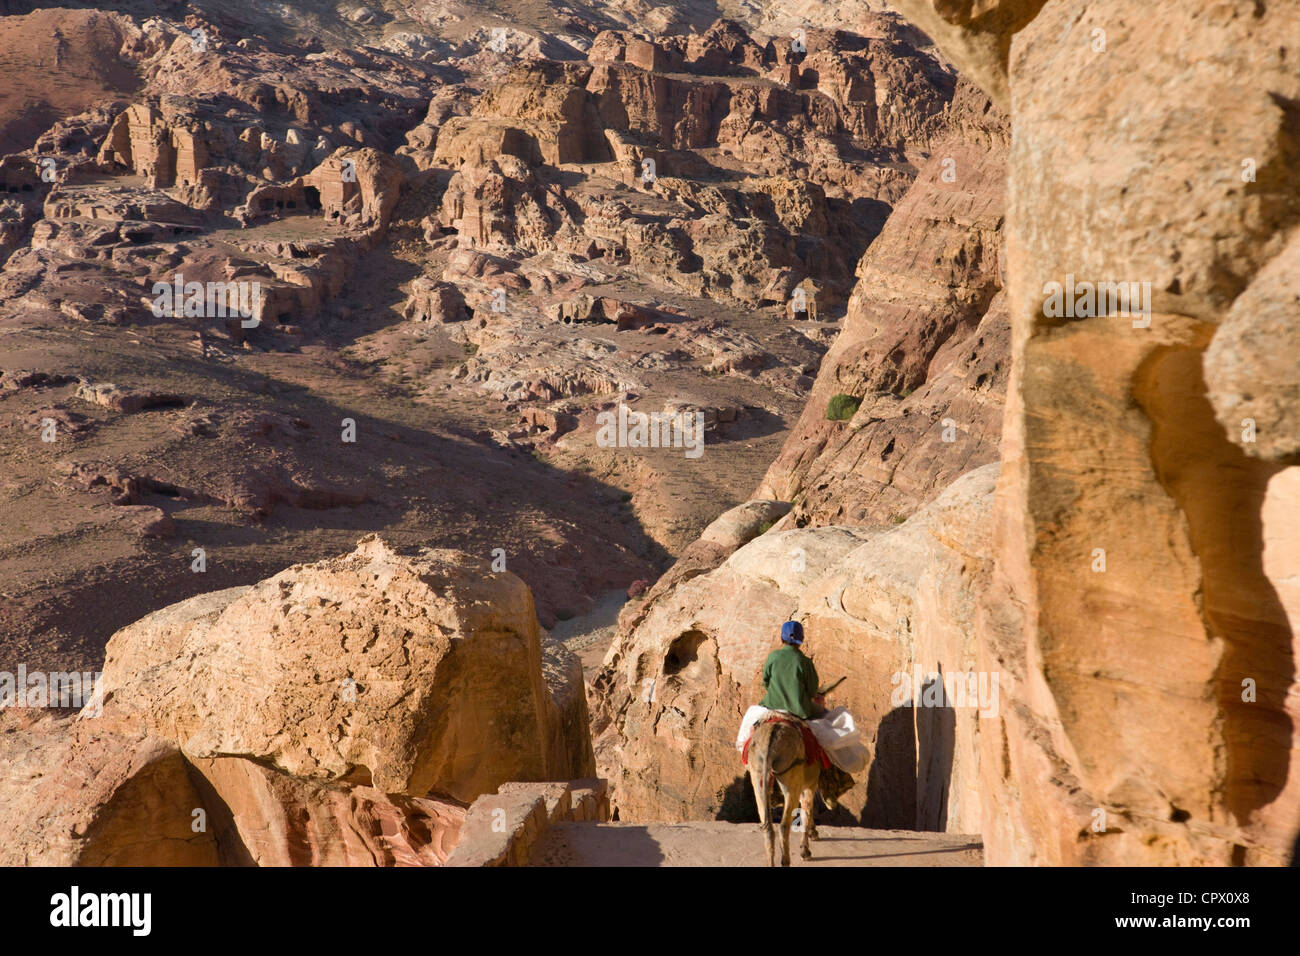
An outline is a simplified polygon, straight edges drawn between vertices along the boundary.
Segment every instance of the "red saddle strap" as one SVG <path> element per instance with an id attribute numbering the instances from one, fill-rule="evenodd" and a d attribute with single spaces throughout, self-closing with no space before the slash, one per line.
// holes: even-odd
<path id="1" fill-rule="evenodd" d="M 828 769 L 831 765 L 830 761 L 808 724 L 804 721 L 792 716 L 775 713 L 754 724 L 754 729 L 766 723 L 777 722 L 798 726 L 802 733 L 807 763 L 819 763 L 823 769 Z M 752 729 L 750 738 L 746 740 L 742 752 L 742 764 L 747 766 L 749 748 L 753 734 Z"/>

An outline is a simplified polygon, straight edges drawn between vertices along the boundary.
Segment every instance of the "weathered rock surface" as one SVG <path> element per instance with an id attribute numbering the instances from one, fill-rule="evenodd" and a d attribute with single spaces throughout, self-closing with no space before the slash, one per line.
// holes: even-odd
<path id="1" fill-rule="evenodd" d="M 383 792 L 422 796 L 433 790 L 465 802 L 504 780 L 566 779 L 590 775 L 589 741 L 580 733 L 568 739 L 555 728 L 584 724 L 585 699 L 564 690 L 573 670 L 560 666 L 551 670 L 574 716 L 563 715 L 544 679 L 540 630 L 528 588 L 512 574 L 488 574 L 485 565 L 452 551 L 432 551 L 404 557 L 373 536 L 349 556 L 287 570 L 255 586 L 206 595 L 160 611 L 110 639 L 103 675 L 104 711 L 178 743 L 190 757 L 244 756 L 298 777 L 372 784 Z"/>
<path id="2" fill-rule="evenodd" d="M 988 3 L 969 0 L 891 0 L 891 4 L 941 45 L 963 73 L 981 85 L 1001 108 L 1007 109 L 1011 101 L 1008 77 L 1008 59 L 1012 38 L 1032 20 L 1048 0 L 992 0 Z"/>
<path id="3" fill-rule="evenodd" d="M 115 719 L 65 719 L 6 729 L 0 739 L 5 755 L 5 771 L 0 786 L 6 797 L 0 820 L 5 865 L 112 866 L 430 866 L 443 864 L 458 838 L 465 807 L 455 801 L 384 793 L 371 787 L 335 785 L 294 777 L 243 757 L 187 758 L 175 745 Z"/>
<path id="4" fill-rule="evenodd" d="M 466 808 L 456 801 L 389 793 L 367 786 L 332 785 L 279 772 L 255 761 L 239 757 L 193 758 L 193 765 L 199 776 L 197 785 L 211 814 L 209 823 L 222 865 L 295 866 L 434 866 L 444 864 L 458 840 Z"/>
<path id="5" fill-rule="evenodd" d="M 25 727 L 10 719 L 0 735 L 0 789 L 4 794 L 0 828 L 0 862 L 7 866 L 205 866 L 219 863 L 216 844 L 210 832 L 194 832 L 192 810 L 203 806 L 189 765 L 174 744 L 141 731 L 67 719 L 38 721 Z"/>
<path id="6" fill-rule="evenodd" d="M 832 526 L 767 532 L 745 543 L 715 569 L 648 595 L 634 618 L 627 618 L 593 686 L 599 703 L 593 716 L 598 771 L 610 780 L 620 820 L 745 819 L 754 811 L 734 742 L 744 708 L 761 697 L 761 669 L 785 619 L 801 619 L 823 684 L 846 675 L 831 701 L 851 708 L 874 755 L 868 773 L 841 801 L 862 825 L 969 832 L 981 826 L 976 743 L 985 723 L 966 688 L 976 686 L 975 598 L 990 570 L 990 519 L 997 465 L 987 465 L 968 474 L 901 525 L 885 532 Z M 997 711 L 996 689 L 985 680 L 984 711 Z M 913 684 L 919 679 L 922 693 L 913 701 Z"/>
<path id="7" fill-rule="evenodd" d="M 442 865 L 455 845 L 467 803 L 511 780 L 573 779 L 592 776 L 593 762 L 581 668 L 578 658 L 543 636 L 526 584 L 455 551 L 423 549 L 403 555 L 372 535 L 350 555 L 288 570 L 257 585 L 205 594 L 157 612 L 112 637 L 99 691 L 75 720 L 6 721 L 1 839 L 10 862 L 91 865 Z"/>
<path id="8" fill-rule="evenodd" d="M 1007 123 L 978 90 L 964 84 L 949 107 L 947 132 L 863 258 L 843 328 L 823 361 L 803 415 L 750 503 L 718 520 L 743 523 L 747 533 L 713 541 L 707 533 L 681 553 L 677 564 L 621 615 L 619 637 L 593 687 L 598 766 L 610 779 L 622 819 L 678 819 L 747 814 L 750 802 L 732 744 L 742 710 L 761 695 L 757 677 L 783 619 L 803 619 L 822 677 L 850 676 L 836 697 L 852 709 L 867 735 L 877 736 L 873 767 L 845 802 L 857 821 L 874 825 L 971 831 L 981 826 L 976 747 L 979 707 L 955 701 L 936 673 L 978 684 L 974 597 L 990 575 L 992 486 L 1008 371 L 1009 334 L 1001 250 Z M 860 403 L 850 421 L 827 420 L 829 399 L 847 395 Z M 997 693 L 985 672 L 985 694 Z"/>
<path id="9" fill-rule="evenodd" d="M 986 849 L 990 863 L 1282 863 L 1290 852 L 1300 814 L 1296 761 L 1295 635 L 1289 582 L 1297 572 L 1291 551 L 1277 543 L 1293 530 L 1295 396 L 1277 362 L 1295 327 L 1294 298 L 1280 279 L 1300 204 L 1300 192 L 1282 172 L 1294 158 L 1297 77 L 1283 62 L 1300 43 L 1294 11 L 1278 6 L 1160 4 L 1135 21 L 1126 3 L 1003 4 L 984 21 L 960 15 L 935 37 L 957 59 L 978 44 L 1007 51 L 1003 75 L 989 57 L 974 75 L 996 96 L 1005 82 L 1016 133 L 1009 163 L 1008 278 L 1014 369 L 1008 400 L 997 524 L 997 574 L 980 612 L 982 666 L 1002 672 L 1010 706 L 981 746 Z M 1150 283 L 1137 319 L 1111 305 L 1063 319 L 1045 309 L 1048 282 Z M 1239 417 L 1256 417 L 1262 427 L 1252 448 Z M 1258 399 L 1243 377 L 1259 376 Z"/>
<path id="10" fill-rule="evenodd" d="M 979 92 L 965 85 L 953 102 L 953 131 L 939 146 L 858 266 L 858 282 L 842 330 L 823 362 L 803 414 L 756 494 L 796 501 L 791 523 L 880 524 L 906 517 L 969 469 L 996 460 L 1008 370 L 1009 335 L 1000 253 L 1007 125 Z M 849 396 L 861 404 L 847 422 L 827 419 L 828 402 L 836 395 Z"/>
<path id="11" fill-rule="evenodd" d="M 1300 37 L 1277 7 L 1162 8 L 1170 15 L 1133 24 L 1121 2 L 1089 6 L 1033 2 L 984 5 L 901 3 L 1010 115 L 1018 133 L 1010 150 L 1004 260 L 995 247 L 1000 211 L 968 235 L 982 238 L 952 257 L 957 323 L 855 322 L 891 275 L 884 268 L 909 202 L 945 180 L 922 175 L 865 258 L 845 329 L 822 368 L 808 412 L 758 494 L 795 499 L 792 515 L 763 538 L 846 519 L 869 526 L 906 516 L 961 465 L 927 450 L 923 434 L 888 422 L 911 394 L 880 395 L 949 380 L 928 407 L 952 424 L 983 419 L 969 462 L 992 453 L 1000 397 L 971 408 L 970 384 L 1002 386 L 996 346 L 981 358 L 989 318 L 1003 310 L 1011 325 L 1012 358 L 996 509 L 984 525 L 963 608 L 943 607 L 934 619 L 959 622 L 962 633 L 926 642 L 948 674 L 954 651 L 979 673 L 999 677 L 1002 706 L 965 732 L 961 721 L 926 787 L 920 773 L 874 773 L 865 813 L 885 812 L 912 788 L 927 826 L 979 819 L 990 863 L 1278 864 L 1289 856 L 1300 815 L 1295 777 L 1295 588 L 1296 443 L 1294 238 L 1300 193 L 1275 172 L 1291 163 L 1296 79 L 1280 65 Z M 726 803 L 727 734 L 700 729 L 734 722 L 755 693 L 756 646 L 732 685 L 726 656 L 755 641 L 729 634 L 691 589 L 708 580 L 720 592 L 744 554 L 762 555 L 760 537 L 715 572 L 659 592 L 607 663 L 597 761 L 611 772 L 625 759 L 636 770 L 615 783 L 629 813 L 674 818 L 716 812 Z M 777 585 L 738 584 L 726 603 L 774 624 L 789 613 L 804 616 L 815 652 L 818 631 L 837 629 L 810 609 L 826 584 L 799 582 L 786 597 Z M 1050 283 L 1148 283 L 1134 317 L 1110 302 L 1063 318 L 1045 308 Z M 843 644 L 860 655 L 840 666 L 870 669 L 892 658 L 869 637 L 853 635 Z M 862 400 L 849 425 L 815 421 L 832 393 Z M 660 806 L 639 779 L 661 762 L 668 798 Z M 1193 92 L 1184 64 L 1213 64 Z M 901 453 L 915 458 L 898 469 L 863 465 Z M 992 185 L 996 150 L 973 156 Z M 954 155 L 958 187 L 969 162 Z M 1205 129 L 1221 130 L 1225 139 L 1206 144 Z M 843 608 L 854 617 L 851 577 Z M 936 356 L 952 363 L 934 378 Z M 926 507 L 900 527 L 919 526 Z"/>
<path id="12" fill-rule="evenodd" d="M 1255 275 L 1225 314 L 1202 358 L 1209 398 L 1228 437 L 1248 455 L 1272 461 L 1286 461 L 1300 455 L 1300 386 L 1295 356 L 1300 353 L 1300 324 L 1295 321 L 1300 305 L 1300 292 L 1295 277 L 1300 274 L 1300 236 L 1293 235 L 1284 249 Z"/>

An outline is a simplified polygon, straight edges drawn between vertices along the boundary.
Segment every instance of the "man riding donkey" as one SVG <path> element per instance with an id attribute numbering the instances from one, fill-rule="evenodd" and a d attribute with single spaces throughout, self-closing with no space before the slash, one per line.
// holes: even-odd
<path id="1" fill-rule="evenodd" d="M 750 771 L 769 865 L 776 865 L 776 836 L 771 818 L 773 781 L 780 786 L 784 800 L 781 824 L 782 866 L 790 865 L 789 834 L 796 802 L 800 810 L 802 835 L 801 857 L 810 860 L 809 839 L 818 839 L 813 819 L 813 796 L 819 790 L 828 808 L 834 808 L 838 797 L 854 785 L 851 775 L 865 768 L 868 753 L 859 738 L 851 715 L 843 706 L 827 713 L 824 696 L 844 679 L 822 689 L 814 663 L 803 651 L 804 635 L 801 623 L 789 620 L 782 625 L 781 646 L 769 653 L 761 673 L 766 694 L 758 705 L 749 708 L 743 718 L 736 745 Z"/>

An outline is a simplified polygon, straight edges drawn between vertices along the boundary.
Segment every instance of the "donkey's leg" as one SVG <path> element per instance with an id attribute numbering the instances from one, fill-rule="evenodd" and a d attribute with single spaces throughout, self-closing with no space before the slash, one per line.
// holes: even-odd
<path id="1" fill-rule="evenodd" d="M 809 846 L 809 841 L 815 829 L 813 821 L 815 782 L 806 779 L 800 797 L 800 807 L 802 827 L 801 852 L 801 858 L 807 860 L 812 858 L 812 853 Z"/>
<path id="2" fill-rule="evenodd" d="M 773 780 L 772 774 L 766 771 L 765 763 L 760 767 L 756 761 L 749 771 L 757 805 L 760 823 L 760 830 L 763 836 L 768 867 L 775 866 L 775 834 L 773 828 L 770 803 Z"/>
<path id="3" fill-rule="evenodd" d="M 814 766 L 812 770 L 812 776 L 809 783 L 808 831 L 810 840 L 817 841 L 820 837 L 813 819 L 813 815 L 816 805 L 816 795 L 820 780 L 820 769 Z"/>
<path id="4" fill-rule="evenodd" d="M 791 776 L 788 771 L 785 777 L 777 778 L 784 796 L 782 814 L 782 819 L 780 824 L 781 834 L 781 866 L 789 866 L 791 862 L 789 846 L 791 828 L 794 810 L 798 797 L 798 792 L 785 778 Z"/>

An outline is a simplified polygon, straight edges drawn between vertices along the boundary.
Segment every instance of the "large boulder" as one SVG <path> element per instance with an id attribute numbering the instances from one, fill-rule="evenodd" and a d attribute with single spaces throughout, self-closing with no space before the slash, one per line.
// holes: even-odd
<path id="1" fill-rule="evenodd" d="M 590 775 L 590 743 L 577 729 L 584 721 L 585 702 L 565 686 L 576 675 L 572 666 L 550 666 L 554 688 L 544 678 L 542 637 L 528 587 L 511 573 L 490 573 L 485 563 L 453 551 L 425 550 L 402 555 L 373 535 L 349 555 L 288 569 L 259 584 L 201 596 L 165 609 L 117 632 L 109 642 L 103 676 L 104 712 L 176 743 L 191 758 L 243 756 L 297 777 L 372 785 L 384 792 L 424 796 L 434 792 L 467 802 L 507 780 L 568 779 Z M 561 714 L 557 693 L 571 713 Z"/>
<path id="2" fill-rule="evenodd" d="M 117 632 L 110 641 L 99 690 L 76 718 L 26 720 L 18 711 L 1 714 L 0 863 L 69 865 L 441 865 L 456 844 L 467 803 L 509 781 L 592 777 L 594 767 L 580 662 L 539 628 L 530 591 L 518 578 L 459 552 L 422 549 L 402 553 L 370 535 L 350 555 L 292 568 L 256 585 L 204 594 L 161 610 Z"/>

